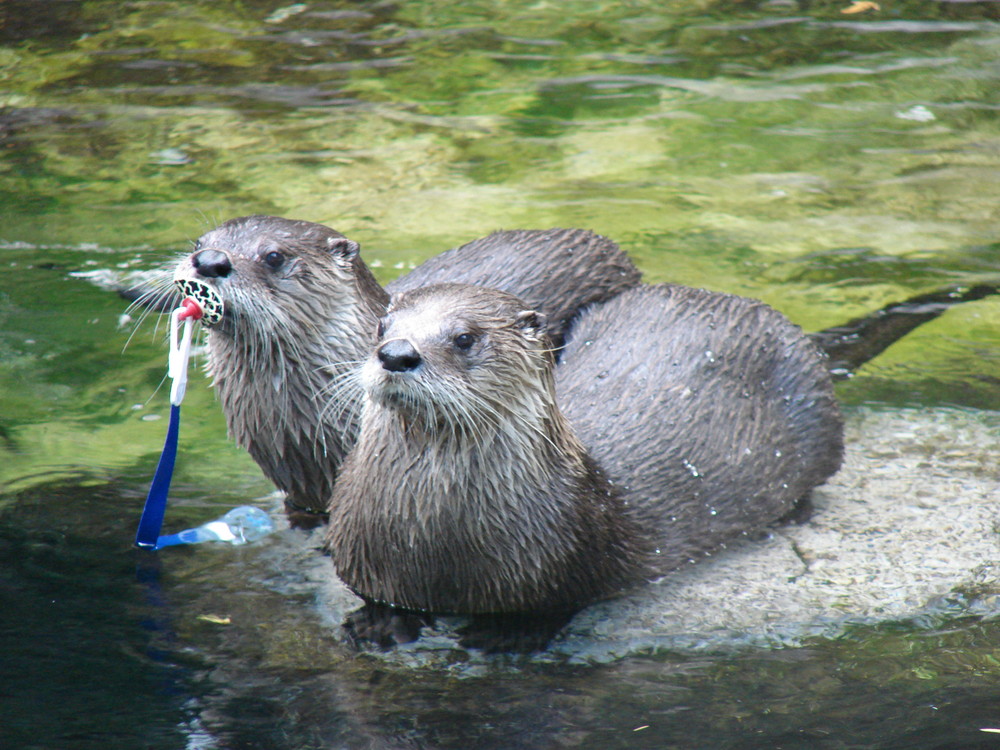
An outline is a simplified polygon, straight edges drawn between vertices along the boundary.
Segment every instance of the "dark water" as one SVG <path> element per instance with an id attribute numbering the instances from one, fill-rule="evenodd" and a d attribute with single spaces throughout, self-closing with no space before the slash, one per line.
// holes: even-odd
<path id="1" fill-rule="evenodd" d="M 349 599 L 330 585 L 316 537 L 284 529 L 251 547 L 135 551 L 130 543 L 165 430 L 164 329 L 120 320 L 125 305 L 99 283 L 157 267 L 222 219 L 257 211 L 321 221 L 359 240 L 383 281 L 434 252 L 502 227 L 584 226 L 609 235 L 629 250 L 648 276 L 760 297 L 811 331 L 941 285 L 1000 278 L 1000 9 L 995 2 L 884 2 L 880 11 L 845 15 L 849 2 L 499 3 L 34 2 L 7 0 L 0 30 L 0 623 L 0 748 L 547 748 L 998 747 L 1000 723 L 1000 642 L 993 609 L 958 609 L 942 616 L 874 621 L 766 648 L 735 637 L 710 648 L 672 648 L 651 637 L 588 664 L 587 649 L 528 660 L 489 660 L 443 645 L 430 658 L 418 649 L 383 659 L 350 651 L 335 627 Z M 913 472 L 932 471 L 960 496 L 999 487 L 997 410 L 1000 405 L 1000 305 L 989 299 L 951 312 L 896 345 L 838 390 L 858 442 L 891 469 L 893 435 L 864 434 L 870 410 L 912 425 Z M 198 524 L 246 501 L 278 507 L 253 462 L 227 441 L 222 416 L 202 378 L 194 377 L 184 407 L 181 450 L 167 522 L 171 530 Z M 987 437 L 955 453 L 943 478 L 930 428 L 943 412 Z"/>

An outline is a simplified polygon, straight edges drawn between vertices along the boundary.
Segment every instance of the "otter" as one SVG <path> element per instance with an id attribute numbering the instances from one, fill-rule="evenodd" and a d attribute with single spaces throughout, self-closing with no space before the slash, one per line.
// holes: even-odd
<path id="1" fill-rule="evenodd" d="M 228 221 L 199 238 L 193 251 L 176 265 L 174 281 L 196 290 L 199 284 L 209 285 L 224 302 L 220 321 L 207 325 L 208 370 L 221 403 L 231 436 L 247 450 L 269 479 L 285 493 L 288 509 L 323 514 L 330 498 L 340 462 L 353 443 L 357 432 L 356 407 L 360 397 L 347 373 L 372 350 L 377 320 L 383 315 L 390 292 L 408 290 L 436 279 L 494 286 L 519 295 L 549 316 L 553 338 L 560 342 L 579 311 L 640 283 L 640 273 L 615 242 L 586 230 L 572 229 L 498 231 L 435 257 L 383 289 L 362 260 L 358 243 L 323 225 L 270 216 L 248 216 Z"/>
<path id="2" fill-rule="evenodd" d="M 800 329 L 761 301 L 674 285 L 638 286 L 582 313 L 570 333 L 557 369 L 542 313 L 511 294 L 479 287 L 446 283 L 397 294 L 379 324 L 377 346 L 357 372 L 364 394 L 360 433 L 332 494 L 326 543 L 338 576 L 367 603 L 346 622 L 353 636 L 386 645 L 416 637 L 421 624 L 436 613 L 472 614 L 473 646 L 493 619 L 529 625 L 528 649 L 538 648 L 577 610 L 650 577 L 670 572 L 782 517 L 839 468 L 843 453 L 842 423 L 824 357 Z"/>

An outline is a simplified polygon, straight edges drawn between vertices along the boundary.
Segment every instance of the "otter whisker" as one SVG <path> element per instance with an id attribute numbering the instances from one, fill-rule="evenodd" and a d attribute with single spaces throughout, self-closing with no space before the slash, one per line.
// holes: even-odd
<path id="1" fill-rule="evenodd" d="M 155 280 L 148 290 L 143 293 L 126 308 L 125 314 L 130 315 L 136 310 L 140 311 L 139 316 L 135 321 L 131 332 L 123 345 L 122 352 L 126 350 L 135 335 L 144 324 L 150 315 L 156 315 L 156 324 L 153 330 L 154 338 L 159 330 L 160 321 L 164 319 L 166 313 L 161 313 L 159 309 L 172 293 L 172 285 L 169 278 Z"/>
<path id="2" fill-rule="evenodd" d="M 501 422 L 501 417 L 498 411 L 484 399 L 474 393 L 470 403 L 451 402 L 464 418 L 460 422 L 471 438 L 474 446 L 484 450 L 488 447 L 489 437 L 495 436 L 497 429 Z"/>
<path id="3" fill-rule="evenodd" d="M 360 369 L 356 367 L 342 372 L 337 375 L 312 397 L 317 400 L 325 397 L 325 402 L 319 413 L 319 421 L 324 422 L 331 422 L 342 425 L 346 423 L 352 424 L 357 421 L 360 401 L 359 394 L 363 393 L 363 386 L 360 379 Z"/>

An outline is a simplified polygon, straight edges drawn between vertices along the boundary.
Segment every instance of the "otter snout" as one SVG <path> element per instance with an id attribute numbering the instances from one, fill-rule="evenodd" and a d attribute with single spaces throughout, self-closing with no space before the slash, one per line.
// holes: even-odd
<path id="1" fill-rule="evenodd" d="M 225 278 L 232 272 L 233 268 L 230 258 L 226 253 L 215 249 L 204 249 L 192 255 L 192 263 L 197 274 L 207 278 Z"/>
<path id="2" fill-rule="evenodd" d="M 378 347 L 376 354 L 384 369 L 393 372 L 402 372 L 414 370 L 421 364 L 422 359 L 419 353 L 409 340 L 400 338 L 387 341 Z"/>

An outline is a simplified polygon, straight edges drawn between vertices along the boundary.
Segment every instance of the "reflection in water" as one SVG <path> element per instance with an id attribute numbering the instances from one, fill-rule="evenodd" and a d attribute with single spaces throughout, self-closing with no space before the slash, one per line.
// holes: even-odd
<path id="1" fill-rule="evenodd" d="M 113 523 L 121 497 L 111 488 L 50 484 L 13 498 L 15 508 L 5 512 L 0 529 L 0 579 L 8 608 L 0 637 L 3 660 L 4 707 L 1 734 L 5 747 L 85 747 L 85 738 L 103 736 L 118 746 L 176 747 L 180 739 L 177 726 L 183 722 L 188 678 L 197 660 L 183 661 L 153 569 L 136 571 L 136 558 Z"/>
<path id="2" fill-rule="evenodd" d="M 887 596 L 893 617 L 787 634 L 787 618 L 760 632 L 744 620 L 774 604 L 733 584 L 748 550 L 719 558 L 693 576 L 720 585 L 709 598 L 680 577 L 583 616 L 548 656 L 525 661 L 488 660 L 457 650 L 446 632 L 433 634 L 426 649 L 360 656 L 344 646 L 336 626 L 355 600 L 333 582 L 315 536 L 285 529 L 243 549 L 203 546 L 148 555 L 129 546 L 165 425 L 163 330 L 148 322 L 124 349 L 120 301 L 85 280 L 165 265 L 208 228 L 234 216 L 260 211 L 324 222 L 360 241 L 384 282 L 427 255 L 503 227 L 582 226 L 609 235 L 629 250 L 650 280 L 670 280 L 763 298 L 808 330 L 819 330 L 922 291 L 1000 276 L 996 231 L 1000 25 L 995 4 L 904 1 L 876 13 L 846 16 L 840 4 L 535 3 L 367 2 L 346 4 L 38 2 L 15 0 L 0 33 L 6 95 L 0 117 L 6 167 L 0 176 L 0 591 L 8 611 L 0 636 L 0 743 L 5 747 L 297 748 L 986 746 L 997 726 L 995 676 L 996 554 L 985 531 L 973 543 L 956 510 L 986 511 L 995 492 L 1000 375 L 996 300 L 953 311 L 893 347 L 838 391 L 851 416 L 856 464 L 825 492 L 811 527 L 774 534 L 764 552 L 804 534 L 786 561 L 848 597 L 862 588 L 822 550 L 823 534 L 880 506 L 926 519 L 927 538 L 889 568 L 913 583 L 957 556 L 930 553 L 942 539 L 967 539 L 983 562 L 958 594 L 943 586 L 930 606 Z M 227 441 L 220 411 L 204 383 L 191 383 L 168 525 L 171 531 L 205 522 L 270 491 L 250 460 Z M 885 551 L 892 524 L 877 514 L 855 528 L 853 543 Z M 697 617 L 728 609 L 737 625 L 707 637 Z"/>

